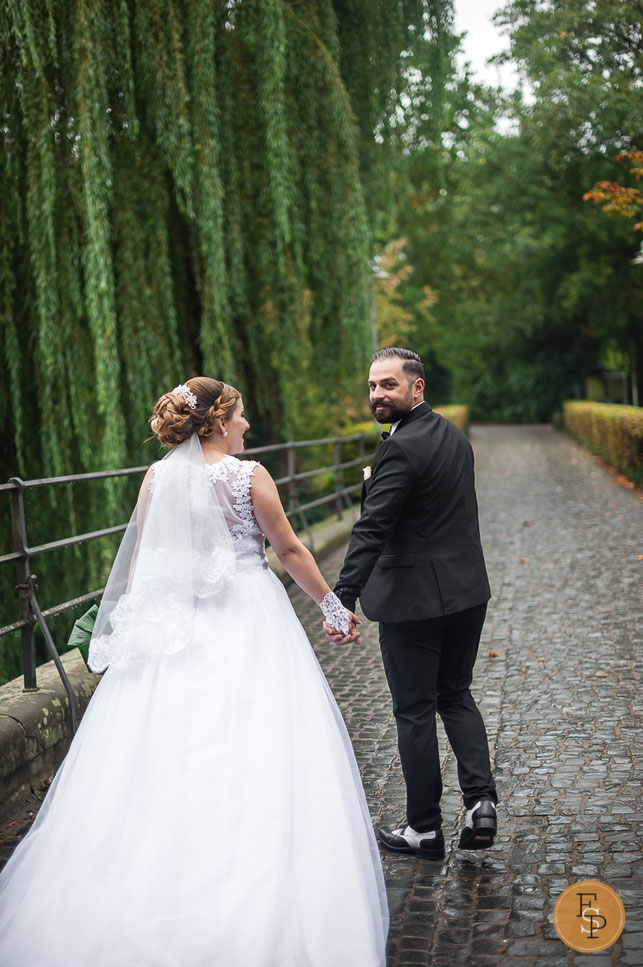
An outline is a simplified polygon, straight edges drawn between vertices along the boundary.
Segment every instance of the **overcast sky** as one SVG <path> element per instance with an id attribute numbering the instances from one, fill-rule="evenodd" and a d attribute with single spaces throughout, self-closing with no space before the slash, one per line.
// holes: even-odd
<path id="1" fill-rule="evenodd" d="M 506 4 L 500 0 L 455 0 L 455 31 L 459 34 L 467 31 L 463 41 L 464 55 L 461 60 L 470 62 L 475 79 L 482 81 L 489 85 L 500 85 L 512 90 L 516 85 L 516 76 L 511 66 L 493 67 L 486 64 L 488 58 L 508 48 L 508 37 L 492 24 L 491 18 L 495 12 Z"/>

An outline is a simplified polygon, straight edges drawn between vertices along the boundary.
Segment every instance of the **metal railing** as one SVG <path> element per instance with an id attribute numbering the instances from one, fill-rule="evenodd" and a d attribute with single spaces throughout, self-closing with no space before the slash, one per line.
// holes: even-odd
<path id="1" fill-rule="evenodd" d="M 36 576 L 31 569 L 31 562 L 37 556 L 125 531 L 127 523 L 117 525 L 30 547 L 28 543 L 24 502 L 25 492 L 33 488 L 43 488 L 94 480 L 101 480 L 144 474 L 149 465 L 132 468 L 38 479 L 25 481 L 16 477 L 0 487 L 0 491 L 8 492 L 10 498 L 13 551 L 0 556 L 0 565 L 15 563 L 19 619 L 0 628 L 0 639 L 20 631 L 22 640 L 22 665 L 25 691 L 37 691 L 35 640 L 35 624 L 39 626 L 68 696 L 73 732 L 77 722 L 76 705 L 72 688 L 47 624 L 47 619 L 99 598 L 104 590 L 104 586 L 44 610 L 38 604 Z M 286 474 L 275 479 L 277 486 L 285 489 L 286 514 L 297 529 L 295 518 L 299 520 L 299 526 L 307 532 L 312 549 L 313 537 L 307 512 L 331 503 L 340 520 L 344 508 L 352 506 L 351 494 L 361 489 L 361 481 L 345 487 L 344 471 L 362 465 L 366 456 L 366 443 L 377 438 L 377 431 L 348 436 L 289 442 L 264 446 L 246 450 L 243 455 L 254 457 L 269 454 L 285 454 Z M 297 472 L 297 451 L 317 446 L 333 446 L 333 464 Z M 332 492 L 301 504 L 299 485 L 302 481 L 333 473 L 334 485 Z M 358 457 L 341 461 L 342 445 L 358 444 Z"/>

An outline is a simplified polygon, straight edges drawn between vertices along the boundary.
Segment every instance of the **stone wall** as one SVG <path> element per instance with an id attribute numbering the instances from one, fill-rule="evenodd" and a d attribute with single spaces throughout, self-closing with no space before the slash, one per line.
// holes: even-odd
<path id="1" fill-rule="evenodd" d="M 71 722 L 67 695 L 55 665 L 52 661 L 39 667 L 37 673 L 38 689 L 31 692 L 24 691 L 22 678 L 16 679 L 0 688 L 0 817 L 10 812 L 16 802 L 48 776 L 53 774 L 67 752 L 71 739 Z M 74 693 L 79 720 L 101 678 L 88 670 L 80 652 L 76 649 L 62 655 L 62 661 Z"/>

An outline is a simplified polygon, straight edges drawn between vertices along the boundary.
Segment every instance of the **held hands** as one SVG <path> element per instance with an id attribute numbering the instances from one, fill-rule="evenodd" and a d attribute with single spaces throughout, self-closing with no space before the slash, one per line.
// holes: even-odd
<path id="1" fill-rule="evenodd" d="M 342 645 L 359 641 L 359 633 L 356 626 L 360 624 L 359 619 L 345 607 L 333 591 L 329 591 L 319 603 L 320 608 L 325 619 L 323 625 L 327 640 Z"/>
<path id="2" fill-rule="evenodd" d="M 323 621 L 323 628 L 325 636 L 328 641 L 337 645 L 346 645 L 352 643 L 358 643 L 360 639 L 360 633 L 357 627 L 361 622 L 353 612 L 348 611 L 350 622 L 349 633 L 345 634 L 329 625 L 327 621 Z"/>

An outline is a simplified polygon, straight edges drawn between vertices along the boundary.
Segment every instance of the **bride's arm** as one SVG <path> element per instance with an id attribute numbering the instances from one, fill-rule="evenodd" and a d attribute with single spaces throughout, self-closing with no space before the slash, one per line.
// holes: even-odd
<path id="1" fill-rule="evenodd" d="M 140 487 L 136 509 L 137 533 L 137 537 L 129 568 L 128 583 L 131 578 L 138 553 L 143 524 L 149 499 L 149 491 L 156 463 L 155 461 L 147 470 Z"/>
<path id="2" fill-rule="evenodd" d="M 283 509 L 276 486 L 269 473 L 261 465 L 255 469 L 251 482 L 251 495 L 255 517 L 263 533 L 266 537 L 280 562 L 295 581 L 318 605 L 331 590 L 321 574 L 312 554 L 302 543 L 295 533 Z M 358 636 L 355 626 L 360 621 L 349 611 L 351 622 L 351 632 Z"/>
<path id="3" fill-rule="evenodd" d="M 137 526 L 140 535 L 149 499 L 149 491 L 157 460 L 148 467 L 140 487 L 137 502 Z"/>
<path id="4" fill-rule="evenodd" d="M 268 540 L 279 561 L 302 589 L 318 604 L 331 589 L 323 578 L 311 553 L 302 543 L 295 533 L 284 511 L 274 482 L 264 467 L 259 466 L 255 469 L 251 482 L 251 495 L 255 517 L 263 533 Z"/>

